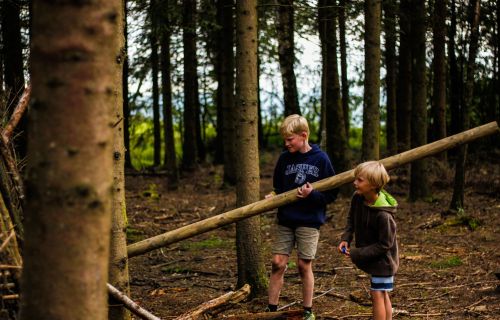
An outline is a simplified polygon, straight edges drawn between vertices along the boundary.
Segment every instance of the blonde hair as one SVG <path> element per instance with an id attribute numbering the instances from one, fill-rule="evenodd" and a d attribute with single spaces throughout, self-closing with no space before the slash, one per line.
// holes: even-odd
<path id="1" fill-rule="evenodd" d="M 357 166 L 354 171 L 354 176 L 356 177 L 361 176 L 367 179 L 369 183 L 379 191 L 389 182 L 390 178 L 384 166 L 378 161 L 369 161 L 362 163 Z"/>
<path id="2" fill-rule="evenodd" d="M 280 127 L 280 133 L 284 139 L 285 138 L 293 134 L 299 134 L 302 132 L 307 132 L 307 136 L 309 136 L 309 128 L 307 120 L 304 117 L 297 114 L 292 114 L 285 118 Z"/>

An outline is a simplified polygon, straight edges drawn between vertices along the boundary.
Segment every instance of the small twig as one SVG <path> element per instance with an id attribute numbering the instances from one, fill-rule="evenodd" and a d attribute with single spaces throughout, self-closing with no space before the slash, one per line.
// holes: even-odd
<path id="1" fill-rule="evenodd" d="M 109 294 L 116 299 L 122 302 L 124 306 L 136 315 L 143 319 L 152 320 L 162 320 L 155 316 L 146 310 L 141 307 L 127 296 L 123 293 L 110 284 L 108 282 L 107 286 Z"/>
<path id="2" fill-rule="evenodd" d="M 283 306 L 277 309 L 279 311 L 292 306 L 300 302 L 300 299 L 289 304 Z M 312 300 L 314 300 L 327 294 L 333 290 L 335 289 L 333 288 L 330 289 L 312 298 Z M 337 276 L 336 274 L 331 282 L 334 282 Z"/>
<path id="3" fill-rule="evenodd" d="M 22 269 L 22 267 L 21 266 L 7 265 L 0 265 L 0 269 Z"/>
<path id="4" fill-rule="evenodd" d="M 15 236 L 15 232 L 12 230 L 9 236 L 5 239 L 0 247 L 0 252 L 4 251 L 3 250 L 7 245 L 11 239 Z"/>
<path id="5" fill-rule="evenodd" d="M 6 143 L 10 142 L 13 132 L 16 127 L 21 119 L 27 108 L 31 95 L 31 86 L 32 85 L 28 84 L 23 93 L 16 107 L 13 112 L 8 124 L 2 132 L 2 137 Z"/>
<path id="6" fill-rule="evenodd" d="M 11 295 L 2 295 L 1 298 L 3 300 L 10 300 L 19 299 L 19 294 L 13 294 Z"/>

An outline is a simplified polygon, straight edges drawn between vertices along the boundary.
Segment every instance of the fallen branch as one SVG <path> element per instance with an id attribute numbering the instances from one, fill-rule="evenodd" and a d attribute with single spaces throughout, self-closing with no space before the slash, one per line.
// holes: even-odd
<path id="1" fill-rule="evenodd" d="M 303 315 L 304 311 L 302 310 L 290 310 L 286 311 L 272 312 L 252 313 L 248 313 L 224 317 L 224 320 L 286 320 L 299 320 L 303 319 Z"/>
<path id="2" fill-rule="evenodd" d="M 209 318 L 223 311 L 240 302 L 246 298 L 250 293 L 250 286 L 246 284 L 236 292 L 231 291 L 221 296 L 206 302 L 201 305 L 195 309 L 188 311 L 180 316 L 175 319 L 177 320 L 190 320 L 207 319 L 207 315 Z"/>
<path id="3" fill-rule="evenodd" d="M 8 124 L 2 132 L 2 137 L 7 144 L 10 140 L 14 131 L 21 119 L 27 108 L 31 95 L 31 86 L 32 85 L 28 84 L 23 93 L 16 107 L 13 112 Z"/>
<path id="4" fill-rule="evenodd" d="M 13 231 L 12 230 L 9 236 L 8 236 L 0 246 L 0 252 L 4 251 L 3 250 L 7 245 L 11 239 L 15 236 L 15 232 Z"/>
<path id="5" fill-rule="evenodd" d="M 151 320 L 162 320 L 155 316 L 146 310 L 141 307 L 127 296 L 123 293 L 110 284 L 108 282 L 107 286 L 109 294 L 114 298 L 119 301 L 123 303 L 123 305 L 133 313 L 142 319 Z"/>

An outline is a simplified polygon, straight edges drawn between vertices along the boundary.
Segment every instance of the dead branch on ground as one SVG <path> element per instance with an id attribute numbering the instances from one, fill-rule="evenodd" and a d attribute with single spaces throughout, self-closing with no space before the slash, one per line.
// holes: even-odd
<path id="1" fill-rule="evenodd" d="M 162 320 L 155 316 L 146 310 L 141 307 L 127 296 L 123 293 L 110 284 L 107 284 L 108 292 L 112 297 L 119 301 L 123 303 L 126 308 L 136 315 L 142 319 L 151 320 Z"/>

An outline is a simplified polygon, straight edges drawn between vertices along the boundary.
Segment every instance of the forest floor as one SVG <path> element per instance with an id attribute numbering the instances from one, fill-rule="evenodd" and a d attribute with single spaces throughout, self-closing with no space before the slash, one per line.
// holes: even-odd
<path id="1" fill-rule="evenodd" d="M 433 195 L 428 201 L 408 202 L 409 181 L 402 168 L 390 172 L 392 181 L 387 188 L 400 202 L 396 216 L 400 254 L 400 267 L 395 280 L 395 289 L 391 294 L 395 319 L 500 319 L 500 282 L 496 276 L 500 269 L 500 156 L 488 159 L 472 158 L 466 178 L 465 211 L 458 216 L 442 217 L 442 213 L 447 209 L 452 195 L 454 171 L 431 158 L 429 169 Z M 236 289 L 237 275 L 235 240 L 235 228 L 233 224 L 130 259 L 131 295 L 136 302 L 162 319 L 171 319 L 212 299 Z M 128 174 L 126 178 L 126 194 L 129 225 L 128 239 L 132 243 L 235 208 L 235 188 L 221 188 L 222 168 L 218 166 L 203 166 L 191 175 L 182 178 L 178 191 L 168 191 L 165 176 Z M 350 198 L 348 194 L 341 196 L 328 207 L 328 223 L 322 227 L 318 256 L 314 263 L 315 280 L 315 296 L 327 293 L 314 300 L 314 311 L 318 319 L 368 319 L 372 316 L 369 295 L 369 278 L 346 258 L 335 251 L 346 219 Z M 282 291 L 280 306 L 292 304 L 291 308 L 300 308 L 301 286 L 296 264 L 296 258 L 293 252 Z M 261 196 L 271 191 L 273 169 L 277 153 L 263 153 L 261 157 Z M 266 295 L 239 304 L 219 315 L 219 317 L 250 312 L 262 312 L 268 304 Z M 274 211 L 262 214 L 262 250 L 266 263 L 266 270 L 270 272 L 270 229 L 275 215 Z"/>

